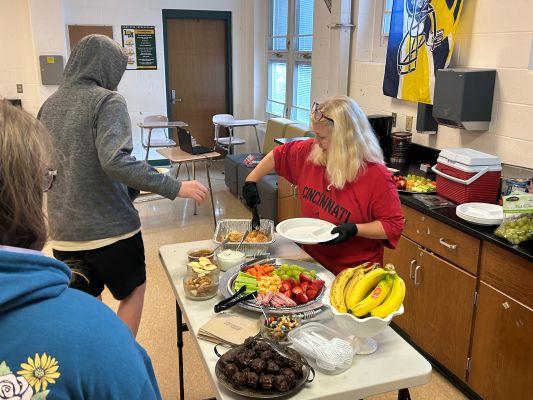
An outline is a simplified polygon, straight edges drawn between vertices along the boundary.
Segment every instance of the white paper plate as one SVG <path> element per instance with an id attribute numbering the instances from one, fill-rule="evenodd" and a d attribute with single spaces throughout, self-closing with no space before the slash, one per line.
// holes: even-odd
<path id="1" fill-rule="evenodd" d="M 334 234 L 329 233 L 337 225 L 323 220 L 311 218 L 294 218 L 283 221 L 277 225 L 276 230 L 281 236 L 300 244 L 315 244 L 325 242 L 335 238 L 339 235 L 338 233 Z"/>
<path id="2" fill-rule="evenodd" d="M 456 207 L 456 215 L 465 220 L 472 223 L 482 225 L 500 225 L 503 219 L 503 210 L 502 206 L 486 203 L 464 203 Z"/>

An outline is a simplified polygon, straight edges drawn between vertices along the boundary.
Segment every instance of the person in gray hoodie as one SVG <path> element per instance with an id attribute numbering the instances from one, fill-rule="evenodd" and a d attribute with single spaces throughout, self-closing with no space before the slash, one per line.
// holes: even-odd
<path id="1" fill-rule="evenodd" d="M 65 68 L 60 86 L 42 105 L 38 117 L 51 133 L 57 156 L 58 171 L 56 182 L 47 197 L 48 212 L 54 256 L 68 264 L 74 272 L 71 286 L 99 298 L 105 285 L 120 303 L 117 314 L 136 335 L 141 318 L 146 282 L 145 262 L 140 219 L 132 201 L 140 190 L 156 193 L 170 199 L 177 197 L 190 198 L 202 204 L 208 192 L 207 187 L 196 181 L 179 181 L 168 175 L 159 173 L 147 163 L 132 156 L 131 123 L 125 100 L 116 90 L 126 68 L 128 56 L 119 44 L 104 35 L 90 35 L 83 38 L 73 49 Z"/>

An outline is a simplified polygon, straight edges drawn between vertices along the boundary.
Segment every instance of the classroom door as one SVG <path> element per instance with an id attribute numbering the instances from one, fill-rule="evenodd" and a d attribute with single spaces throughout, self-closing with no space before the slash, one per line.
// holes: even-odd
<path id="1" fill-rule="evenodd" d="M 190 12 L 171 10 L 174 14 L 164 16 L 164 20 L 166 35 L 166 54 L 167 98 L 169 117 L 173 120 L 179 120 L 187 123 L 190 131 L 199 144 L 210 147 L 214 146 L 214 127 L 212 121 L 213 114 L 232 113 L 231 88 L 231 49 L 230 12 L 207 12 L 208 19 L 202 19 L 204 12 L 198 11 Z M 218 19 L 213 17 L 212 13 L 219 14 L 224 18 Z M 187 18 L 191 13 L 195 13 L 196 18 Z"/>

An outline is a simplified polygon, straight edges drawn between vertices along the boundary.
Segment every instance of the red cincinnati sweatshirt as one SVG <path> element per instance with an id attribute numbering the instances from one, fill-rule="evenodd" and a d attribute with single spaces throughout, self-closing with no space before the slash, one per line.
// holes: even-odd
<path id="1" fill-rule="evenodd" d="M 383 254 L 384 246 L 395 248 L 397 244 L 404 226 L 404 219 L 400 202 L 392 176 L 383 164 L 368 163 L 364 172 L 359 174 L 355 181 L 347 183 L 343 189 L 339 190 L 333 187 L 326 177 L 326 168 L 314 164 L 307 159 L 314 142 L 314 138 L 304 141 L 291 142 L 274 148 L 275 167 L 278 174 L 297 186 L 300 199 L 302 217 L 315 218 L 331 222 L 336 225 L 346 222 L 358 224 L 380 220 L 387 235 L 387 240 L 376 240 L 357 237 L 353 237 L 338 245 L 303 245 L 304 250 L 310 254 L 313 258 L 336 275 L 345 268 L 355 266 L 367 261 L 383 263 Z"/>

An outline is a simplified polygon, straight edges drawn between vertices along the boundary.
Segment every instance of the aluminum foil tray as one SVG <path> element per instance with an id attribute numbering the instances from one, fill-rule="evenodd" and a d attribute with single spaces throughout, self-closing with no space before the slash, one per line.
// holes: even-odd
<path id="1" fill-rule="evenodd" d="M 261 243 L 251 243 L 243 242 L 240 250 L 244 252 L 247 257 L 254 257 L 264 255 L 269 255 L 270 246 L 275 241 L 274 232 L 274 221 L 267 219 L 261 219 L 259 230 L 271 238 L 270 241 Z M 231 231 L 238 231 L 243 233 L 247 230 L 251 230 L 251 219 L 224 219 L 218 221 L 214 234 L 213 241 L 218 244 L 222 242 L 225 235 Z M 236 249 L 238 245 L 238 242 L 228 242 L 222 247 L 225 249 Z"/>

